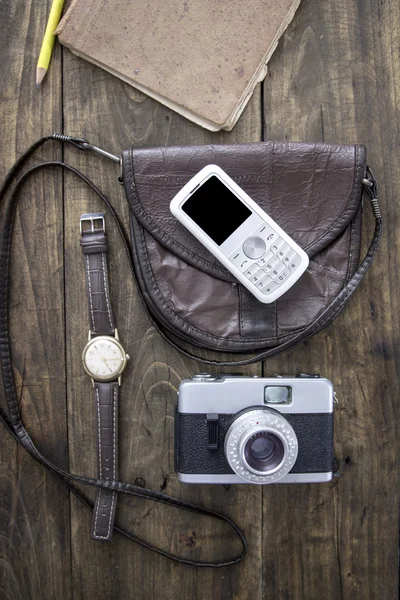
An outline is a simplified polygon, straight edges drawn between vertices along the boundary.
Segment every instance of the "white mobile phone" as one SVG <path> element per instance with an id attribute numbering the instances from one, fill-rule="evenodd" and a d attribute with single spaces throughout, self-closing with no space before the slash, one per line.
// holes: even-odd
<path id="1" fill-rule="evenodd" d="M 259 301 L 270 304 L 287 291 L 299 278 L 307 268 L 309 261 L 308 256 L 274 220 L 269 216 L 219 167 L 211 164 L 206 166 L 187 183 L 172 200 L 170 206 L 171 213 L 235 276 Z"/>

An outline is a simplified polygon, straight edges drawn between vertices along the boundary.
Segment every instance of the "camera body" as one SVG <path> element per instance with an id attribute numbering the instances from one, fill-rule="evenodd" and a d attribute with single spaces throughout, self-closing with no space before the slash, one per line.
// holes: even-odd
<path id="1" fill-rule="evenodd" d="M 301 374 L 291 377 L 278 377 L 268 378 L 225 375 L 213 376 L 206 373 L 200 373 L 191 378 L 182 381 L 179 388 L 175 424 L 175 466 L 180 482 L 216 484 L 251 483 L 257 484 L 326 482 L 332 480 L 333 446 L 333 413 L 334 393 L 331 381 L 317 375 Z"/>

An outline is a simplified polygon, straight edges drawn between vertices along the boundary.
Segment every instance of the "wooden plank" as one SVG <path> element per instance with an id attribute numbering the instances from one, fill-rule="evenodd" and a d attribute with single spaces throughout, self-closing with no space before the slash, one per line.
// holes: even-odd
<path id="1" fill-rule="evenodd" d="M 381 204 L 386 231 L 376 262 L 343 314 L 328 329 L 297 349 L 265 364 L 267 373 L 302 371 L 319 372 L 333 380 L 339 399 L 335 416 L 335 447 L 341 475 L 330 485 L 271 487 L 264 489 L 264 598 L 320 599 L 326 595 L 331 598 L 396 598 L 398 588 L 398 487 L 395 420 L 398 415 L 398 354 L 395 349 L 399 334 L 398 273 L 395 265 L 399 255 L 399 171 L 400 63 L 398 53 L 393 51 L 400 32 L 400 5 L 394 1 L 359 0 L 350 4 L 344 0 L 314 2 L 303 0 L 301 7 L 271 62 L 264 89 L 265 139 L 367 144 L 369 160 L 381 184 Z M 370 209 L 365 207 L 365 247 L 372 235 L 373 226 Z"/>
<path id="2" fill-rule="evenodd" d="M 62 180 L 60 173 L 49 176 L 48 172 L 33 177 L 24 190 L 15 225 L 11 265 L 12 277 L 10 307 L 10 318 L 14 372 L 24 422 L 33 439 L 46 456 L 61 466 L 66 467 L 66 405 L 64 361 Z M 70 599 L 69 506 L 68 493 L 2 430 L 0 453 L 0 530 L 0 585 L 2 597 L 11 599 L 40 598 Z M 56 46 L 49 74 L 39 91 L 34 87 L 36 63 L 51 2 L 34 3 L 17 0 L 0 5 L 2 72 L 0 102 L 0 177 L 1 181 L 16 158 L 41 135 L 60 129 L 62 122 L 61 99 L 61 48 Z M 50 144 L 37 154 L 35 160 L 61 158 L 61 149 Z M 4 391 L 1 386 L 1 399 L 4 406 Z"/>
<path id="3" fill-rule="evenodd" d="M 257 487 L 192 487 L 179 485 L 173 467 L 173 414 L 179 380 L 205 368 L 192 361 L 184 359 L 161 340 L 146 318 L 113 224 L 108 217 L 107 226 L 110 243 L 110 271 L 112 302 L 121 337 L 132 359 L 123 380 L 120 416 L 120 476 L 125 481 L 144 480 L 146 486 L 188 499 L 225 512 L 240 522 L 249 537 L 250 551 L 247 561 L 240 567 L 220 570 L 183 568 L 115 535 L 111 544 L 94 542 L 89 537 L 91 515 L 72 502 L 72 551 L 74 596 L 98 598 L 123 597 L 139 599 L 153 597 L 210 598 L 259 598 L 261 591 L 261 527 L 261 490 Z M 66 133 L 83 135 L 94 143 L 115 153 L 128 146 L 182 145 L 256 140 L 260 138 L 260 98 L 258 90 L 240 123 L 231 134 L 211 134 L 180 117 L 99 69 L 65 51 L 64 56 L 64 125 Z M 70 461 L 73 472 L 96 473 L 94 410 L 91 385 L 81 366 L 80 352 L 86 343 L 88 324 L 83 263 L 79 243 L 79 217 L 84 211 L 104 210 L 94 196 L 71 178 L 66 176 L 66 303 L 69 409 Z M 147 502 L 121 499 L 119 503 L 117 521 L 128 525 L 139 535 L 159 545 L 188 557 L 204 559 L 233 552 L 235 548 L 227 539 L 227 532 L 217 524 Z M 127 223 L 127 208 L 121 187 L 116 182 L 117 166 L 95 157 L 66 148 L 66 158 L 91 176 L 100 188 L 106 192 Z M 252 373 L 261 372 L 258 367 L 246 371 Z"/>

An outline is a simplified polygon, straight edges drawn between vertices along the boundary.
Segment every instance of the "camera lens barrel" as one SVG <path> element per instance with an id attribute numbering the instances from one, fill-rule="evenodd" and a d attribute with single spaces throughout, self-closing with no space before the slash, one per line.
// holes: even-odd
<path id="1" fill-rule="evenodd" d="M 287 420 L 277 411 L 267 408 L 252 407 L 239 415 L 232 423 L 225 437 L 225 456 L 233 471 L 246 482 L 264 484 L 277 482 L 290 472 L 296 461 L 298 452 L 298 441 L 293 428 Z"/>
<path id="2" fill-rule="evenodd" d="M 283 440 L 274 433 L 270 431 L 263 431 L 250 435 L 242 445 L 243 462 L 247 465 L 249 469 L 256 473 L 270 473 L 277 470 L 284 459 L 285 453 L 285 448 Z"/>

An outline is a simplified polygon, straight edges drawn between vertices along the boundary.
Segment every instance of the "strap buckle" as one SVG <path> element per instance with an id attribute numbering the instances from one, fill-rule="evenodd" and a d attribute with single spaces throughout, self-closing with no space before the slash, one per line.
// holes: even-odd
<path id="1" fill-rule="evenodd" d="M 86 233 L 97 233 L 101 232 L 105 233 L 105 221 L 104 214 L 100 213 L 93 213 L 91 214 L 85 214 L 81 215 L 80 220 L 80 234 L 83 235 Z M 96 223 L 100 222 L 102 224 L 96 228 Z"/>

